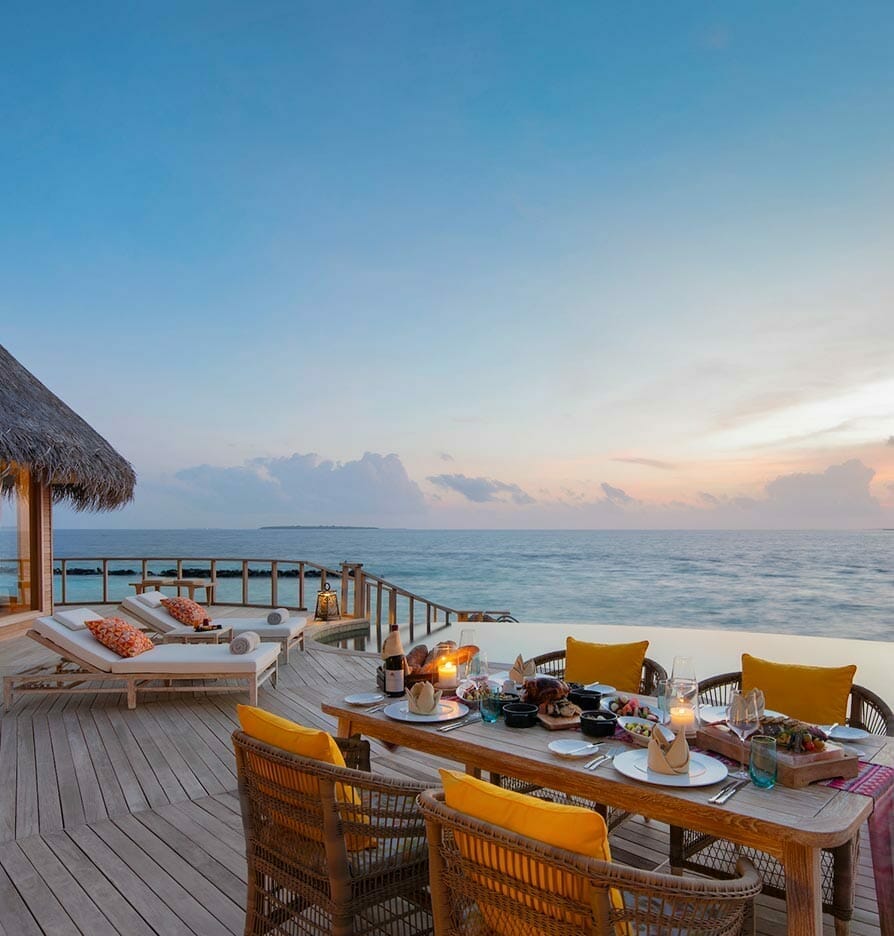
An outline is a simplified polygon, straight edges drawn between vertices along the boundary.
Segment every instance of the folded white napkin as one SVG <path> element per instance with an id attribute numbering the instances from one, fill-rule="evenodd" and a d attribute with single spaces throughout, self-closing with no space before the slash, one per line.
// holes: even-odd
<path id="1" fill-rule="evenodd" d="M 509 678 L 517 685 L 523 684 L 526 678 L 532 677 L 536 675 L 536 668 L 533 660 L 524 661 L 522 655 L 518 654 L 515 663 L 509 672 Z"/>
<path id="2" fill-rule="evenodd" d="M 416 684 L 406 691 L 406 695 L 409 711 L 416 714 L 428 715 L 435 711 L 442 696 L 442 690 L 435 690 L 433 685 L 426 681 Z"/>
<path id="3" fill-rule="evenodd" d="M 275 625 L 273 626 L 284 624 L 289 618 L 289 613 L 288 609 L 282 608 L 276 608 L 269 612 L 266 617 L 266 621 L 268 625 Z"/>
<path id="4" fill-rule="evenodd" d="M 647 765 L 649 770 L 664 774 L 685 774 L 689 772 L 690 756 L 689 746 L 685 736 L 685 730 L 680 730 L 672 742 L 668 741 L 664 732 L 660 726 L 656 724 L 652 730 L 651 739 L 648 746 L 648 758 Z"/>
<path id="5" fill-rule="evenodd" d="M 252 631 L 246 631 L 234 637 L 230 644 L 230 652 L 235 654 L 242 655 L 250 652 L 257 648 L 261 642 L 258 634 Z"/>
<path id="6" fill-rule="evenodd" d="M 141 595 L 136 596 L 138 601 L 148 607 L 155 608 L 160 608 L 166 595 L 160 591 L 154 590 L 150 591 L 146 590 Z"/>

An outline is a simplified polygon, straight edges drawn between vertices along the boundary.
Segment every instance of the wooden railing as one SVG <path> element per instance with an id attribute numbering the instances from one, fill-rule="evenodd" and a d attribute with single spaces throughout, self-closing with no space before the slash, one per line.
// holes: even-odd
<path id="1" fill-rule="evenodd" d="M 307 579 L 319 580 L 319 589 L 328 584 L 338 592 L 342 617 L 368 620 L 375 633 L 377 646 L 381 647 L 385 631 L 393 623 L 407 626 L 411 642 L 416 639 L 417 629 L 424 625 L 426 636 L 435 628 L 450 626 L 454 621 L 505 619 L 511 612 L 499 610 L 459 610 L 412 592 L 364 570 L 362 563 L 343 562 L 335 569 L 312 561 L 261 558 L 92 556 L 59 558 L 54 561 L 54 578 L 60 579 L 59 604 L 71 603 L 69 578 L 99 576 L 101 588 L 97 595 L 78 595 L 77 603 L 99 602 L 105 604 L 118 601 L 131 592 L 129 581 L 150 579 L 154 577 L 207 578 L 216 582 L 214 604 L 289 608 L 302 611 L 308 610 Z M 261 596 L 252 582 L 269 579 L 270 586 Z M 125 589 L 111 587 L 110 578 L 127 578 Z M 240 584 L 227 594 L 226 580 L 240 580 Z M 315 594 L 310 601 L 310 609 L 315 608 Z M 120 568 L 129 563 L 135 568 Z M 234 589 L 239 600 L 233 600 Z"/>

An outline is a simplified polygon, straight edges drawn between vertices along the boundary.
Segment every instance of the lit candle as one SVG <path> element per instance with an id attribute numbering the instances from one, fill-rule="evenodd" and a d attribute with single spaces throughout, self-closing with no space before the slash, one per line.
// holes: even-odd
<path id="1" fill-rule="evenodd" d="M 454 690 L 457 686 L 457 669 L 456 664 L 448 660 L 443 660 L 439 662 L 438 671 L 438 677 L 439 687 L 443 690 Z"/>
<path id="2" fill-rule="evenodd" d="M 682 730 L 688 735 L 695 735 L 695 710 L 690 706 L 680 706 L 672 706 L 669 711 L 670 719 L 670 727 L 676 733 Z"/>

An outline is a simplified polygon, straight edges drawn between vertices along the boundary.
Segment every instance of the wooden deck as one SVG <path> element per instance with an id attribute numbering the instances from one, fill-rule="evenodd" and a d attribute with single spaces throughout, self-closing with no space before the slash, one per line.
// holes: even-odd
<path id="1" fill-rule="evenodd" d="M 119 934 L 173 936 L 242 933 L 245 880 L 242 833 L 230 736 L 236 724 L 235 706 L 246 694 L 143 696 L 136 711 L 128 711 L 121 695 L 25 696 L 0 718 L 0 934 Z M 370 656 L 315 647 L 311 640 L 307 653 L 293 652 L 290 667 L 281 666 L 278 689 L 262 688 L 261 705 L 305 724 L 333 728 L 319 708 L 320 698 L 342 686 L 368 677 L 372 689 L 375 660 Z M 635 820 L 622 825 L 611 841 L 616 859 L 651 869 L 664 863 L 667 853 L 667 827 Z M 438 763 L 408 750 L 391 752 L 374 742 L 372 759 L 376 771 L 415 779 L 434 780 Z M 855 916 L 850 929 L 855 936 L 880 932 L 867 843 L 864 832 Z M 0 674 L 14 673 L 50 658 L 47 651 L 23 636 L 0 642 Z M 762 898 L 758 904 L 757 929 L 760 934 L 785 934 L 784 903 Z M 245 616 L 245 609 L 219 609 L 217 616 Z M 826 932 L 835 931 L 827 917 Z"/>

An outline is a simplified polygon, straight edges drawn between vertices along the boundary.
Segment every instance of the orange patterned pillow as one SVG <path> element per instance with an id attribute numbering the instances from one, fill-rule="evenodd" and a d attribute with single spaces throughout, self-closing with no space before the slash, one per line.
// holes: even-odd
<path id="1" fill-rule="evenodd" d="M 210 621 L 210 616 L 205 608 L 192 599 L 180 597 L 162 599 L 162 604 L 171 616 L 184 624 L 196 627 L 203 625 L 206 621 Z"/>
<path id="2" fill-rule="evenodd" d="M 144 633 L 134 626 L 119 618 L 112 617 L 99 620 L 85 622 L 87 627 L 98 641 L 114 652 L 125 658 L 134 657 L 146 651 L 154 648 L 154 644 Z"/>

